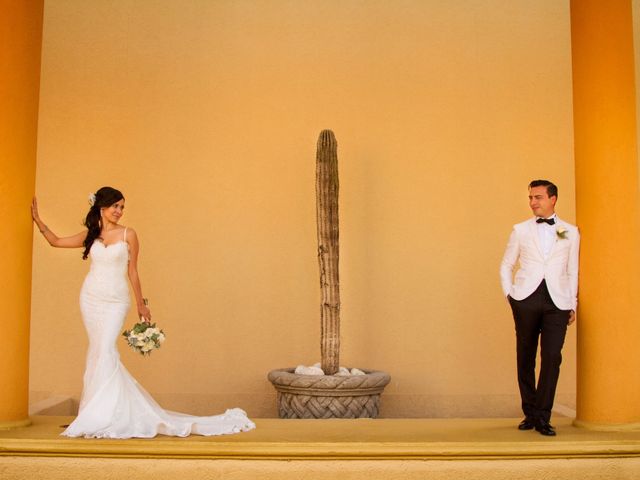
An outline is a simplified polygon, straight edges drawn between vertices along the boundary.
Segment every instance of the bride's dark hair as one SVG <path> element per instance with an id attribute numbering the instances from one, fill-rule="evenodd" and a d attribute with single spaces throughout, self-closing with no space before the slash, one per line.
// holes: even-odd
<path id="1" fill-rule="evenodd" d="M 102 223 L 100 209 L 108 207 L 125 198 L 119 190 L 106 186 L 99 189 L 95 194 L 95 198 L 94 202 L 86 216 L 84 223 L 88 230 L 86 238 L 83 244 L 85 248 L 83 255 L 83 259 L 87 258 L 92 245 L 95 239 L 99 238 L 102 228 Z"/>

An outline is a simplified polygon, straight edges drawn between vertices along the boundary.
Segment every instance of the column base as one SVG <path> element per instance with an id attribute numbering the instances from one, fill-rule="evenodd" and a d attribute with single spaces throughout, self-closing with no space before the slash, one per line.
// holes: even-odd
<path id="1" fill-rule="evenodd" d="M 32 421 L 28 418 L 26 419 L 14 421 L 0 421 L 0 430 L 8 430 L 16 428 L 25 427 L 31 425 Z"/>
<path id="2" fill-rule="evenodd" d="M 575 427 L 582 428 L 589 430 L 600 431 L 609 431 L 614 432 L 629 431 L 640 430 L 640 422 L 627 423 L 619 424 L 613 424 L 592 422 L 574 419 L 573 424 Z"/>

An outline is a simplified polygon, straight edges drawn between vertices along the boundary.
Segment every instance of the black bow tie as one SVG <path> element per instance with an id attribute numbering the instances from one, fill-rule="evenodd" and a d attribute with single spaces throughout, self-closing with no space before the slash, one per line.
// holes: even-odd
<path id="1" fill-rule="evenodd" d="M 536 221 L 536 223 L 546 223 L 549 225 L 554 225 L 555 223 L 555 219 L 553 218 L 546 218 L 548 219 L 541 218 L 537 218 Z"/>

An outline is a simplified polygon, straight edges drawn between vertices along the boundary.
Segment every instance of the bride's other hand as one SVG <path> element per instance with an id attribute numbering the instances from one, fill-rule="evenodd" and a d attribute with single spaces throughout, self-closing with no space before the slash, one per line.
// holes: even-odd
<path id="1" fill-rule="evenodd" d="M 141 318 L 144 323 L 151 323 L 151 312 L 148 306 L 144 305 L 138 308 L 138 314 L 139 318 Z"/>

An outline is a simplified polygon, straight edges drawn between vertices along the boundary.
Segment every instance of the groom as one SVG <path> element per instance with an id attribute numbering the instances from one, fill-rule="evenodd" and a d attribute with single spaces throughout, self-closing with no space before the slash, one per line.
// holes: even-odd
<path id="1" fill-rule="evenodd" d="M 500 268 L 502 289 L 510 304 L 515 322 L 518 382 L 525 417 L 518 427 L 521 431 L 535 429 L 543 436 L 556 436 L 555 428 L 549 423 L 562 358 L 561 354 L 567 327 L 574 322 L 577 303 L 579 238 L 578 228 L 558 218 L 554 211 L 559 189 L 548 180 L 534 180 L 529 185 L 529 205 L 535 217 L 514 226 Z M 541 366 L 537 386 L 535 380 L 535 365 L 539 339 L 541 347 Z M 513 277 L 514 269 L 518 260 L 520 265 Z"/>

